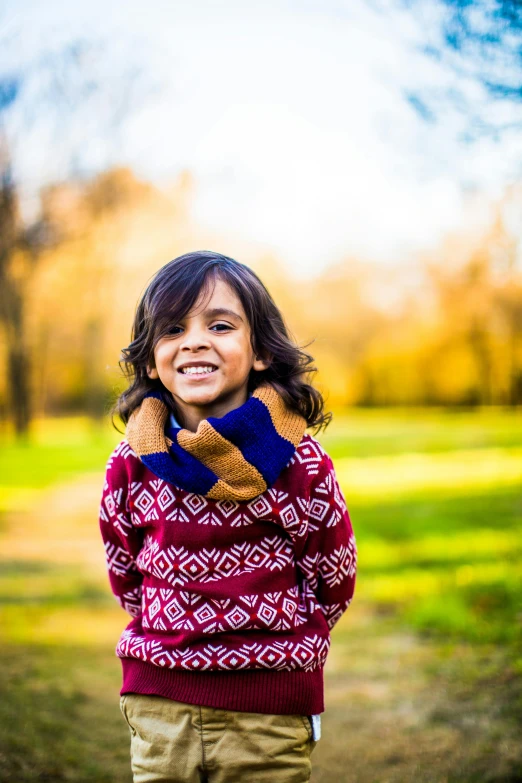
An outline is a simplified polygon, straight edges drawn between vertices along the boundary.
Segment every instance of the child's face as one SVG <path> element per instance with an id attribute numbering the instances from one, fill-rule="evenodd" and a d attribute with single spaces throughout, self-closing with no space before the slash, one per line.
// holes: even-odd
<path id="1" fill-rule="evenodd" d="M 201 296 L 187 316 L 178 323 L 172 324 L 171 333 L 158 341 L 154 351 L 155 368 L 148 368 L 149 377 L 158 378 L 171 393 L 181 415 L 183 426 L 195 431 L 200 421 L 211 416 L 220 417 L 243 404 L 248 398 L 247 384 L 251 369 L 260 370 L 266 369 L 267 363 L 254 355 L 250 340 L 250 325 L 239 298 L 230 286 L 218 278 L 210 300 L 205 303 Z M 179 369 L 186 364 L 213 368 L 212 372 L 200 374 L 184 374 Z M 214 311 L 222 309 L 232 311 L 228 313 Z"/>

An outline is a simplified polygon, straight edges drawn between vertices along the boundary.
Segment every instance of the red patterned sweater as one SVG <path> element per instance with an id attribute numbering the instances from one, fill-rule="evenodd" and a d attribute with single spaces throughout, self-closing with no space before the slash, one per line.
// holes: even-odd
<path id="1" fill-rule="evenodd" d="M 119 603 L 132 617 L 115 648 L 123 669 L 123 692 L 155 694 L 183 702 L 249 712 L 317 714 L 324 711 L 323 670 L 330 644 L 330 631 L 351 602 L 355 586 L 357 551 L 351 520 L 329 456 L 315 438 L 306 433 L 273 486 L 249 502 L 217 501 L 193 494 L 164 481 L 147 469 L 124 439 L 108 459 L 99 519 L 111 587 Z"/>

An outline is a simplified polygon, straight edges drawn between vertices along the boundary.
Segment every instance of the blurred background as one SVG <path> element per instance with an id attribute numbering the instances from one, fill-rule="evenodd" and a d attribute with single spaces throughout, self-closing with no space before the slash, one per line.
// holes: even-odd
<path id="1" fill-rule="evenodd" d="M 100 2 L 3 0 L 0 11 L 0 780 L 130 782 L 129 735 L 117 706 L 122 670 L 113 648 L 129 619 L 110 593 L 97 517 L 106 460 L 121 438 L 106 414 L 125 384 L 119 365 L 139 295 L 158 268 L 180 254 L 201 248 L 219 251 L 253 267 L 271 292 L 295 337 L 317 359 L 315 380 L 335 418 L 319 439 L 333 457 L 356 533 L 359 561 L 355 600 L 334 630 L 328 662 L 323 736 L 314 753 L 314 783 L 336 780 L 349 783 L 514 783 L 522 780 L 522 565 L 522 8 L 518 0 L 301 0 Z"/>

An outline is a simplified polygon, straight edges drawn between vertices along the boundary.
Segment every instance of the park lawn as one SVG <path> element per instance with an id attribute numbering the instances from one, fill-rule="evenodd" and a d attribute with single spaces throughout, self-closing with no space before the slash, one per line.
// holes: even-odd
<path id="1" fill-rule="evenodd" d="M 522 750 L 517 739 L 522 711 L 521 579 L 522 461 L 515 433 L 520 431 L 520 415 L 419 412 L 414 416 L 386 411 L 362 411 L 336 423 L 337 430 L 320 438 L 333 457 L 357 538 L 359 566 L 354 601 L 335 628 L 326 671 L 326 712 L 323 717 L 323 737 L 314 753 L 314 783 L 338 780 L 357 783 L 420 781 L 471 783 L 475 781 L 514 781 L 522 765 Z M 26 476 L 19 446 L 9 444 L 1 457 L 12 467 L 12 484 L 6 488 L 0 560 L 1 703 L 0 780 L 130 781 L 127 728 L 119 713 L 120 664 L 113 651 L 120 633 L 130 619 L 117 605 L 109 591 L 96 517 L 106 458 L 121 436 L 61 422 L 46 422 L 46 444 L 36 443 L 24 452 L 36 469 L 45 461 L 45 480 L 33 487 Z M 18 503 L 12 487 L 34 490 L 33 502 Z"/>
<path id="2" fill-rule="evenodd" d="M 334 413 L 332 422 L 325 432 L 318 436 L 332 458 L 376 456 L 409 453 L 423 454 L 440 452 L 490 448 L 501 448 L 522 445 L 520 433 L 522 412 L 498 407 L 459 410 L 435 407 L 428 408 L 376 408 L 350 410 L 349 414 Z"/>
<path id="3" fill-rule="evenodd" d="M 79 473 L 92 471 L 98 473 L 107 460 L 110 453 L 123 436 L 114 429 L 108 420 L 94 422 L 83 416 L 44 420 L 37 420 L 33 422 L 27 439 L 16 441 L 11 433 L 4 437 L 0 451 L 0 532 L 2 514 L 9 510 L 28 510 L 37 502 L 42 491 L 56 483 L 74 479 Z M 120 429 L 124 426 L 119 422 Z"/>
<path id="4" fill-rule="evenodd" d="M 485 409 L 475 412 L 448 412 L 443 408 L 412 410 L 395 409 L 391 412 L 385 409 L 356 410 L 346 414 L 335 414 L 329 429 L 316 435 L 337 463 L 338 458 L 417 453 L 521 446 L 521 439 L 517 431 L 522 415 L 501 409 Z M 75 476 L 81 471 L 98 471 L 123 435 L 114 428 L 109 420 L 94 422 L 84 416 L 38 419 L 32 423 L 30 435 L 24 442 L 15 441 L 12 432 L 0 434 L 0 487 L 5 491 L 17 488 L 37 489 Z M 125 430 L 121 420 L 115 419 L 118 429 Z"/>
<path id="5" fill-rule="evenodd" d="M 85 647 L 72 642 L 68 645 L 29 643 L 26 639 L 23 644 L 2 644 L 0 674 L 0 722 L 1 730 L 0 753 L 0 780 L 12 783 L 35 781 L 69 781 L 100 783 L 131 783 L 129 756 L 129 732 L 120 715 L 117 694 L 117 675 L 112 648 L 108 645 L 100 647 Z"/>

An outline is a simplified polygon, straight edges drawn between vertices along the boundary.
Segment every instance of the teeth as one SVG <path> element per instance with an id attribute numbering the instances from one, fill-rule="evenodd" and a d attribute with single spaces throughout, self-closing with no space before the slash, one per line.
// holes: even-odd
<path id="1" fill-rule="evenodd" d="M 215 369 L 209 366 L 207 367 L 188 367 L 182 368 L 181 372 L 184 374 L 207 374 L 213 371 Z"/>

